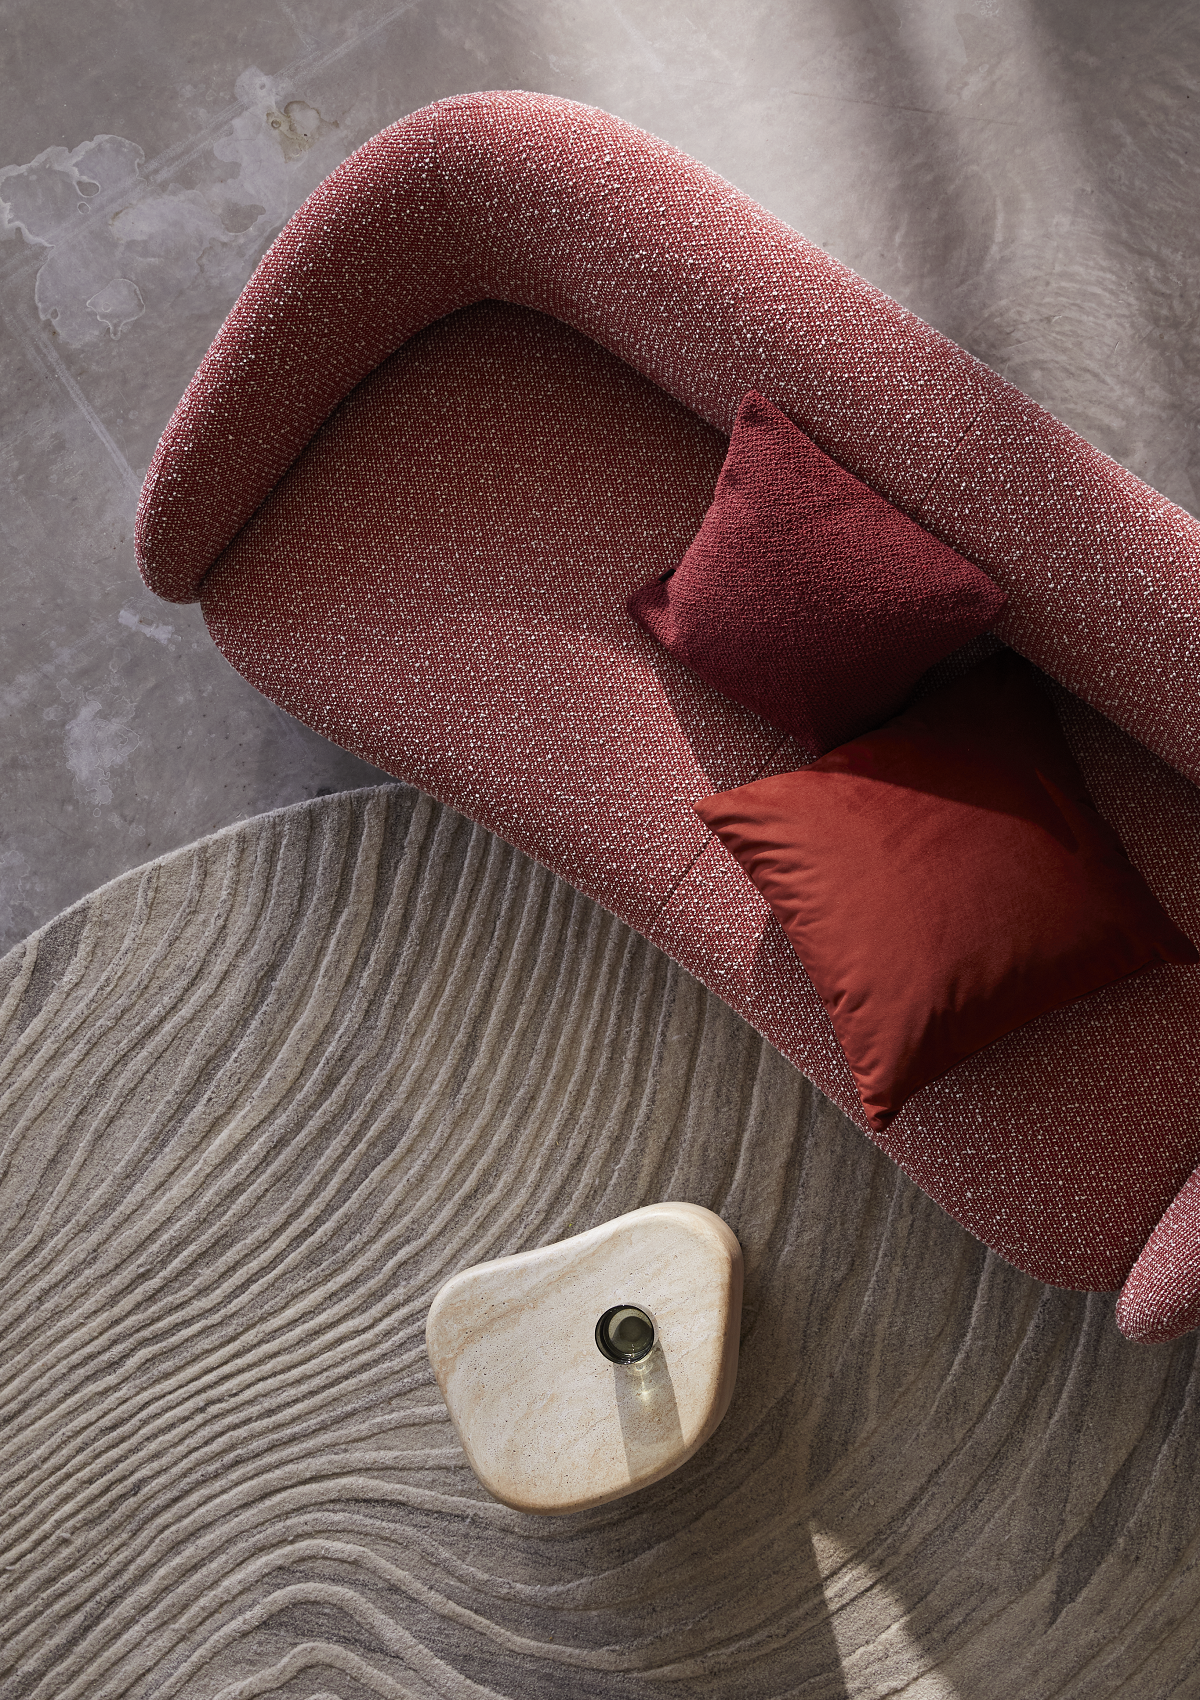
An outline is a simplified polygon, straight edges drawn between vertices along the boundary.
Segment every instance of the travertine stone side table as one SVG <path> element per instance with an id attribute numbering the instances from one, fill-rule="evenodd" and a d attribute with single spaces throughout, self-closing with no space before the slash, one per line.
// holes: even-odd
<path id="1" fill-rule="evenodd" d="M 717 1215 L 691 1203 L 663 1203 L 644 1207 L 563 1242 L 459 1271 L 436 1294 L 427 1323 L 428 1353 L 457 1433 L 477 1477 L 493 1496 L 515 1509 L 556 1515 L 616 1499 L 675 1471 L 711 1436 L 727 1410 L 736 1377 L 743 1269 L 738 1239 Z"/>

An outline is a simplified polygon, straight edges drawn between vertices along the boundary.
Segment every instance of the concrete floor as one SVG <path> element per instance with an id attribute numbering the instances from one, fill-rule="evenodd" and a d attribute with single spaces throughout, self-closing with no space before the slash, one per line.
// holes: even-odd
<path id="1" fill-rule="evenodd" d="M 197 609 L 164 606 L 139 586 L 130 541 L 138 488 L 155 443 L 193 369 L 261 253 L 300 200 L 352 149 L 396 117 L 450 92 L 510 85 L 556 92 L 605 107 L 687 149 L 968 348 L 1184 507 L 1200 503 L 1197 325 L 1200 321 L 1200 8 L 1191 0 L 510 0 L 318 5 L 315 0 L 196 0 L 185 7 L 130 0 L 4 0 L 0 13 L 5 92 L 0 178 L 2 529 L 0 951 L 88 890 L 142 861 L 230 822 L 303 797 L 371 782 L 375 772 L 287 719 L 234 675 L 210 644 Z"/>

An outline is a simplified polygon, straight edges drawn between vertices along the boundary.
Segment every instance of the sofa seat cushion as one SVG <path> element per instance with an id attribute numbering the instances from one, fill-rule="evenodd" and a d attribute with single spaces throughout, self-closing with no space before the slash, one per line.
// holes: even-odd
<path id="1" fill-rule="evenodd" d="M 987 576 L 826 455 L 773 404 L 752 390 L 741 403 L 712 504 L 678 569 L 652 579 L 629 599 L 630 614 L 712 686 L 795 736 L 815 755 L 853 738 L 901 709 L 923 672 L 993 625 L 1006 596 Z"/>
<path id="2" fill-rule="evenodd" d="M 624 602 L 635 585 L 678 560 L 704 516 L 728 439 L 581 334 L 533 311 L 490 302 L 463 310 L 421 333 L 361 384 L 331 418 L 207 577 L 201 603 L 212 636 L 235 668 L 286 711 L 355 753 L 465 811 L 643 931 L 708 835 L 689 805 L 706 794 L 754 778 L 784 740 L 779 730 L 716 695 L 628 619 Z"/>
<path id="3" fill-rule="evenodd" d="M 1198 952 L 1163 911 L 1090 799 L 1047 696 L 1027 665 L 1004 651 L 877 730 L 838 748 L 802 771 L 765 778 L 697 804 L 697 812 L 717 833 L 771 905 L 825 1004 L 856 1081 L 869 1127 L 882 1132 L 909 1097 L 967 1057 L 1034 1018 L 1154 964 L 1197 962 Z"/>

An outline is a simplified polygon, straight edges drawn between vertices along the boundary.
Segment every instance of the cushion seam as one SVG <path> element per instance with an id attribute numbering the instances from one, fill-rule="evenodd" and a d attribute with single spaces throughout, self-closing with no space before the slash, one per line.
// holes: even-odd
<path id="1" fill-rule="evenodd" d="M 717 837 L 715 831 L 710 830 L 705 840 L 681 869 L 665 893 L 650 922 L 646 937 L 653 942 L 656 929 L 682 885 Z M 784 733 L 768 751 L 750 777 L 741 783 L 748 784 L 757 780 L 788 741 L 791 734 Z M 748 884 L 752 884 L 742 871 Z"/>
<path id="2" fill-rule="evenodd" d="M 998 407 L 998 397 L 989 397 L 984 399 L 954 442 L 946 451 L 932 472 L 927 483 L 917 500 L 912 517 L 916 519 L 946 470 L 968 438 L 973 435 L 987 414 Z"/>

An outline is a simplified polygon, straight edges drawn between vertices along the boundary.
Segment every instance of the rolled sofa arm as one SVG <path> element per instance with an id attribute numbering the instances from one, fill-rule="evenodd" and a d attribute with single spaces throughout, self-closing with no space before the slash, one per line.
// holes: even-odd
<path id="1" fill-rule="evenodd" d="M 385 131 L 345 161 L 303 204 L 272 245 L 235 304 L 183 396 L 158 445 L 142 490 L 136 525 L 137 564 L 148 586 L 169 601 L 198 600 L 202 579 L 333 409 L 355 385 L 408 337 L 458 304 L 454 270 L 445 261 L 432 112 L 428 110 Z"/>
<path id="2" fill-rule="evenodd" d="M 1196 1169 L 1181 1189 L 1148 1240 L 1121 1289 L 1116 1312 L 1118 1326 L 1129 1339 L 1148 1342 L 1166 1342 L 1200 1327 L 1200 1168 Z"/>

